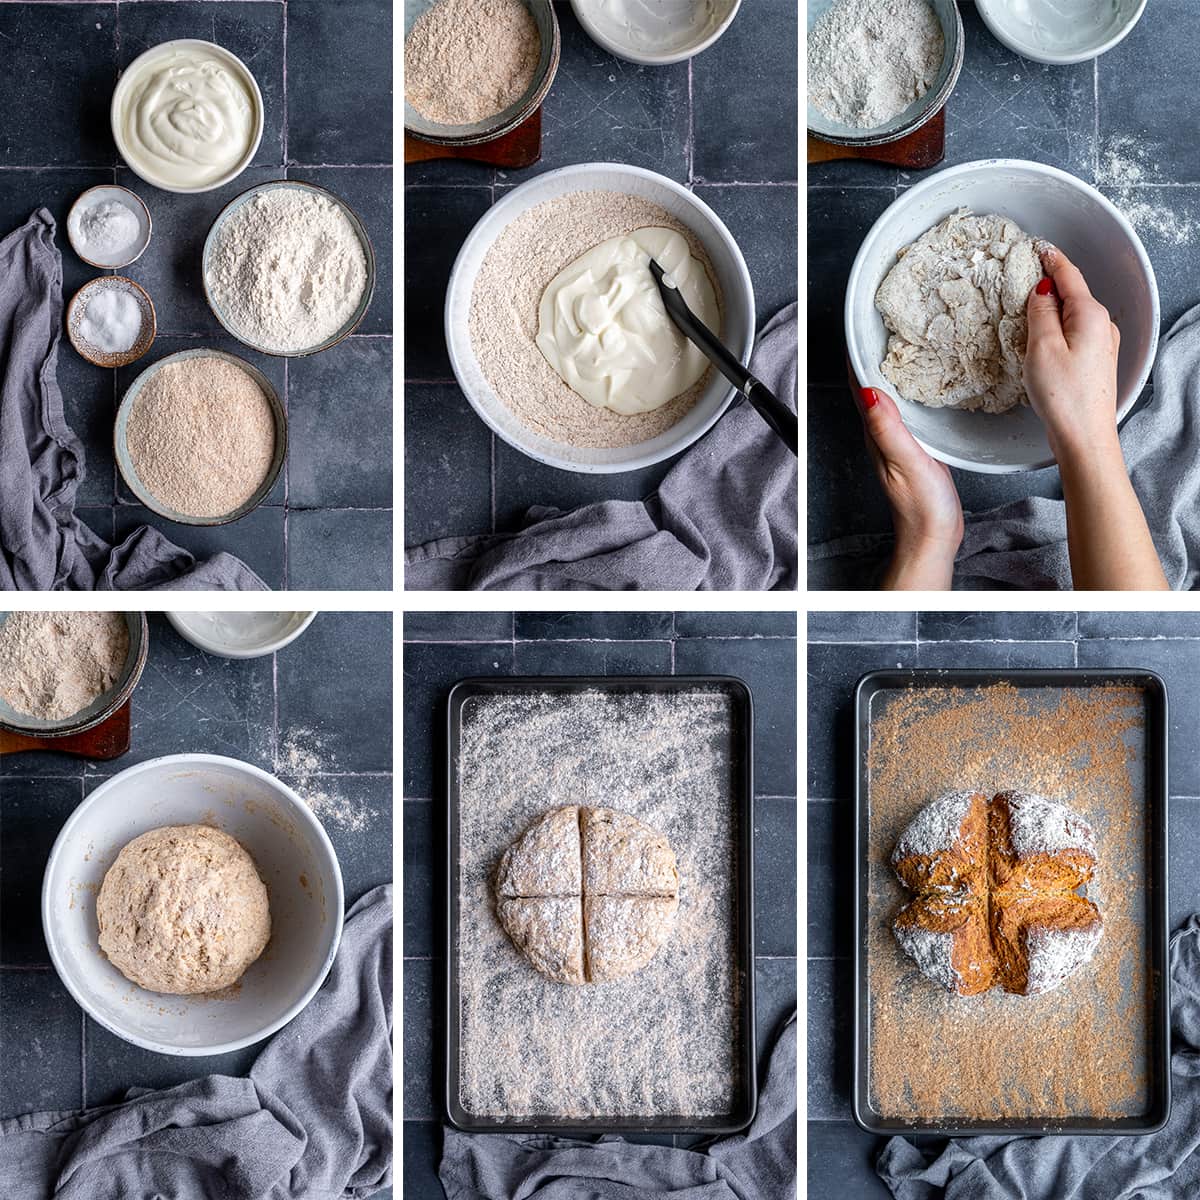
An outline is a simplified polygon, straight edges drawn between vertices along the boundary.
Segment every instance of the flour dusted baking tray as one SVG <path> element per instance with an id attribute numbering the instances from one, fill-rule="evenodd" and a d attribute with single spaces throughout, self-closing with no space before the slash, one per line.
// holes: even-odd
<path id="1" fill-rule="evenodd" d="M 856 689 L 856 792 L 857 860 L 853 1112 L 861 1127 L 878 1134 L 928 1132 L 952 1137 L 996 1133 L 1144 1134 L 1164 1126 L 1170 1111 L 1167 878 L 1167 697 L 1163 681 L 1143 670 L 971 670 L 879 671 L 863 677 Z M 997 990 L 969 998 L 950 996 L 925 979 L 897 946 L 889 925 L 906 897 L 888 862 L 896 839 L 913 814 L 934 796 L 957 787 L 993 794 L 1009 788 L 1055 796 L 1080 811 L 1096 828 L 1099 863 L 1086 894 L 1100 906 L 1106 927 L 1095 957 L 1058 989 L 1038 997 L 1009 996 Z"/>
<path id="2" fill-rule="evenodd" d="M 447 835 L 448 865 L 446 1108 L 451 1122 L 467 1130 L 732 1133 L 748 1125 L 756 1108 L 753 927 L 752 701 L 745 684 L 730 677 L 645 677 L 467 679 L 454 686 L 448 701 Z M 673 934 L 643 970 L 613 983 L 575 986 L 553 983 L 532 970 L 508 940 L 496 917 L 491 891 L 495 864 L 504 849 L 536 816 L 564 803 L 628 811 L 668 836 L 678 859 L 681 901 Z"/>

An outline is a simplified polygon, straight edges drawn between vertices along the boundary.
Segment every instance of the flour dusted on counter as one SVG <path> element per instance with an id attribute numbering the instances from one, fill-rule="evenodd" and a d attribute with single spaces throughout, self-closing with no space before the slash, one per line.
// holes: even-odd
<path id="1" fill-rule="evenodd" d="M 927 0 L 837 0 L 809 31 L 807 56 L 809 101 L 819 112 L 839 123 L 861 129 L 870 129 L 886 124 L 927 93 L 937 77 L 944 59 L 945 45 L 941 23 Z"/>
<path id="2" fill-rule="evenodd" d="M 366 290 L 368 273 L 366 255 L 356 231 L 340 205 L 328 197 L 297 188 L 273 188 L 254 196 L 234 210 L 223 224 L 213 247 L 207 280 L 219 308 L 241 337 L 255 346 L 274 353 L 293 353 L 315 347 L 337 334 L 351 320 Z"/>

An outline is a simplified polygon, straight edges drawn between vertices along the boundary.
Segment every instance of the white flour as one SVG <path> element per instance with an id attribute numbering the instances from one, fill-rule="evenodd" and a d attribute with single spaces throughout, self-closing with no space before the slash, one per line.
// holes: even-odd
<path id="1" fill-rule="evenodd" d="M 809 32 L 807 59 L 810 103 L 828 118 L 849 126 L 866 129 L 882 126 L 926 94 L 938 75 L 944 56 L 944 38 L 940 22 L 926 0 L 837 0 Z"/>
<path id="2" fill-rule="evenodd" d="M 292 353 L 313 347 L 336 335 L 352 317 L 368 284 L 365 252 L 351 222 L 338 204 L 323 196 L 293 188 L 275 188 L 259 194 L 235 210 L 224 223 L 214 247 L 207 281 L 219 308 L 241 336 L 254 345 L 272 352 Z"/>

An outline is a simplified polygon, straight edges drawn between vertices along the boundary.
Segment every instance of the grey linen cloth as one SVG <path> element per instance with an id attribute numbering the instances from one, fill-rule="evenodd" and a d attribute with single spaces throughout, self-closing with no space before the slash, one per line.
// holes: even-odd
<path id="1" fill-rule="evenodd" d="M 1200 915 L 1194 915 L 1170 940 L 1173 1102 L 1170 1120 L 1160 1133 L 1137 1137 L 1103 1136 L 981 1137 L 949 1141 L 940 1155 L 928 1155 L 901 1137 L 891 1138 L 877 1161 L 878 1173 L 898 1200 L 1020 1200 L 1178 1200 L 1200 1196 Z"/>
<path id="2" fill-rule="evenodd" d="M 406 551 L 405 585 L 409 589 L 648 590 L 746 590 L 795 589 L 798 577 L 797 460 L 750 406 L 744 402 L 731 410 L 671 468 L 656 493 L 643 500 L 598 502 L 566 513 L 542 506 L 530 509 L 520 532 L 441 539 Z M 797 306 L 793 303 L 774 316 L 761 331 L 750 368 L 782 400 L 795 409 L 797 368 Z"/>
<path id="3" fill-rule="evenodd" d="M 0 1122 L 0 1188 L 5 1200 L 194 1200 L 360 1200 L 392 1183 L 392 889 L 389 884 L 370 891 L 351 907 L 331 975 L 307 1007 L 270 1041 L 245 1079 L 215 1075 L 157 1092 L 134 1088 L 121 1104 L 77 1113 L 37 1113 Z"/>
<path id="4" fill-rule="evenodd" d="M 797 1153 L 796 1120 L 796 1020 L 794 1015 L 782 1029 L 771 1052 L 755 1118 L 745 1133 L 715 1141 L 706 1151 L 630 1143 L 611 1135 L 592 1142 L 541 1134 L 470 1134 L 446 1127 L 440 1176 L 448 1200 L 788 1200 L 796 1195 Z"/>
<path id="5" fill-rule="evenodd" d="M 266 590 L 264 582 L 241 561 L 223 552 L 202 563 L 146 525 L 112 547 L 75 516 L 76 494 L 86 475 L 82 444 L 66 423 L 55 367 L 63 320 L 62 262 L 54 242 L 55 222 L 48 210 L 40 209 L 21 227 L 0 241 L 0 590 L 104 589 Z"/>
<path id="6" fill-rule="evenodd" d="M 1125 422 L 1120 439 L 1130 477 L 1142 506 L 1167 578 L 1173 589 L 1195 589 L 1200 583 L 1200 309 L 1197 305 L 1182 316 L 1161 341 L 1153 373 L 1153 399 Z M 1061 499 L 1032 497 L 967 516 L 964 540 L 956 561 L 954 587 L 969 590 L 1002 587 L 1029 589 L 1071 589 L 1072 581 L 1067 545 L 1065 506 Z M 891 553 L 891 535 L 863 535 L 809 547 L 809 586 L 816 589 L 876 586 L 881 565 Z"/>

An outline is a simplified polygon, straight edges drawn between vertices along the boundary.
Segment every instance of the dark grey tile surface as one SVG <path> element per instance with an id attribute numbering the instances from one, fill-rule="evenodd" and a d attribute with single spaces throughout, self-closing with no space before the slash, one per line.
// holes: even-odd
<path id="1" fill-rule="evenodd" d="M 87 523 L 107 540 L 147 523 L 202 557 L 223 549 L 244 559 L 270 587 L 389 589 L 391 563 L 371 545 L 391 541 L 390 511 L 363 517 L 339 515 L 349 509 L 390 510 L 392 391 L 389 365 L 392 303 L 391 55 L 392 6 L 380 0 L 350 0 L 334 7 L 321 0 L 237 0 L 140 0 L 136 3 L 45 3 L 40 0 L 5 0 L 0 5 L 0 45 L 7 56 L 0 84 L 0 104 L 7 115 L 0 133 L 0 238 L 45 205 L 55 218 L 62 257 L 64 302 L 99 272 L 76 257 L 65 236 L 66 212 L 86 187 L 117 182 L 140 194 L 151 211 L 155 231 L 147 251 L 124 272 L 146 288 L 156 306 L 159 335 L 151 354 L 119 373 L 91 368 L 63 339 L 58 352 L 58 373 L 67 421 L 83 443 L 87 471 L 77 497 Z M 264 509 L 229 526 L 201 530 L 172 524 L 136 506 L 115 475 L 111 443 L 115 409 L 128 384 L 144 367 L 175 350 L 196 347 L 225 349 L 264 369 L 290 410 L 292 462 L 298 466 L 299 500 L 291 498 L 286 468 Z M 285 176 L 310 180 L 339 194 L 362 218 L 375 245 L 378 273 L 375 297 L 356 338 L 311 360 L 295 360 L 290 382 L 282 360 L 256 354 L 225 334 L 204 301 L 199 261 L 204 238 L 223 205 L 252 185 Z M 253 72 L 264 98 L 264 133 L 252 166 L 223 188 L 193 196 L 167 192 L 143 182 L 120 161 L 108 124 L 109 101 L 119 72 L 148 47 L 188 35 L 214 40 L 242 58 Z M 303 388 L 313 373 L 335 372 L 337 381 L 319 396 Z M 291 539 L 291 504 L 329 516 L 306 515 Z M 369 396 L 375 406 L 369 423 L 351 418 Z M 289 544 L 298 547 L 296 580 L 289 579 Z M 328 541 L 337 538 L 337 554 L 328 553 Z"/>
<path id="2" fill-rule="evenodd" d="M 795 92 L 797 77 L 798 14 L 789 0 L 758 0 L 753 13 L 743 12 L 716 45 L 688 63 L 654 68 L 639 67 L 606 54 L 581 31 L 570 4 L 556 4 L 562 35 L 562 63 L 543 107 L 542 160 L 526 170 L 495 170 L 463 162 L 440 161 L 406 167 L 406 415 L 405 545 L 414 546 L 442 537 L 519 530 L 533 505 L 569 510 L 596 499 L 641 499 L 656 489 L 672 463 L 610 476 L 557 471 L 531 460 L 492 435 L 461 396 L 450 367 L 442 329 L 444 298 L 450 267 L 471 228 L 493 202 L 538 173 L 583 161 L 614 161 L 647 168 L 691 187 L 727 224 L 742 250 L 754 283 L 759 324 L 795 298 L 798 210 Z M 770 95 L 779 97 L 764 113 L 762 78 L 770 79 Z"/>
<path id="3" fill-rule="evenodd" d="M 902 642 L 915 640 L 917 619 L 913 613 L 891 612 L 809 612 L 807 623 L 809 642 Z"/>
<path id="4" fill-rule="evenodd" d="M 390 399 L 392 364 L 391 338 L 353 337 L 322 354 L 293 362 L 289 367 L 290 439 L 288 497 L 291 508 L 367 508 L 390 509 L 392 505 Z"/>
<path id="5" fill-rule="evenodd" d="M 1195 301 L 1196 245 L 1200 235 L 1200 147 L 1178 144 L 1179 123 L 1200 116 L 1200 106 L 1186 73 L 1159 70 L 1166 57 L 1188 56 L 1200 37 L 1188 0 L 1171 0 L 1151 7 L 1121 45 L 1094 62 L 1051 67 L 1020 58 L 998 42 L 985 27 L 973 2 L 960 4 L 966 34 L 964 67 L 946 109 L 946 159 L 927 172 L 899 172 L 873 164 L 850 162 L 819 165 L 808 170 L 810 347 L 809 382 L 808 538 L 813 544 L 857 533 L 888 533 L 892 523 L 842 388 L 845 373 L 842 313 L 848 270 L 870 225 L 895 198 L 896 188 L 915 184 L 945 167 L 977 159 L 1009 157 L 1049 163 L 1098 186 L 1130 219 L 1146 247 L 1158 279 L 1164 331 Z M 1056 468 L 1005 476 L 954 472 L 965 511 L 976 512 L 1030 496 L 1062 498 Z"/>
<path id="6" fill-rule="evenodd" d="M 810 959 L 807 964 L 807 1006 L 808 1028 L 807 1065 L 807 1105 L 810 1118 L 825 1120 L 844 1119 L 849 1113 L 852 1019 L 854 1008 L 852 992 L 852 968 L 850 959 Z"/>
<path id="7" fill-rule="evenodd" d="M 856 884 L 856 839 L 853 804 L 848 799 L 808 801 L 807 894 L 806 905 L 807 955 L 816 958 L 847 956 L 853 953 L 853 897 Z"/>
<path id="8" fill-rule="evenodd" d="M 445 699 L 452 683 L 471 675 L 510 675 L 516 673 L 669 672 L 673 644 L 676 674 L 691 673 L 684 663 L 686 648 L 707 671 L 745 677 L 756 691 L 756 719 L 779 731 L 779 740 L 795 739 L 794 613 L 535 613 L 516 614 L 409 613 L 405 626 L 405 885 L 405 1195 L 433 1200 L 442 1194 L 435 1174 L 441 1146 L 439 1005 L 443 971 L 440 863 Z M 796 1008 L 795 847 L 795 790 L 770 792 L 784 787 L 785 768 L 776 764 L 758 776 L 756 806 L 757 1033 L 760 1057 Z M 651 1138 L 662 1145 L 693 1145 L 697 1138 Z"/>
<path id="9" fill-rule="evenodd" d="M 392 7 L 373 0 L 341 0 L 335 5 L 323 0 L 290 0 L 287 6 L 288 132 L 288 162 L 307 164 L 355 164 L 388 163 L 392 160 L 391 79 Z"/>
<path id="10" fill-rule="evenodd" d="M 918 615 L 918 637 L 920 641 L 1028 640 L 1033 641 L 1074 640 L 1076 635 L 1076 614 L 1072 612 L 927 612 Z"/>
<path id="11" fill-rule="evenodd" d="M 939 667 L 1017 668 L 1026 667 L 1075 667 L 1075 645 L 1070 642 L 963 642 L 938 641 L 918 643 L 916 665 L 922 668 Z"/>
<path id="12" fill-rule="evenodd" d="M 161 614 L 149 614 L 150 644 L 146 668 L 132 701 L 132 749 L 111 762 L 92 762 L 57 753 L 15 753 L 0 758 L 0 1018 L 6 1058 L 0 1077 L 0 1118 L 43 1109 L 73 1109 L 116 1101 L 132 1086 L 164 1087 L 215 1072 L 243 1074 L 265 1043 L 229 1055 L 195 1058 L 158 1055 L 133 1047 L 86 1018 L 53 972 L 41 933 L 40 887 L 51 845 L 82 798 L 107 778 L 153 756 L 185 752 L 209 752 L 232 756 L 277 774 L 309 801 L 326 829 L 340 862 L 348 906 L 367 890 L 392 879 L 391 614 L 322 612 L 299 640 L 272 657 L 240 661 L 207 655 L 179 637 Z M 293 738 L 319 760 L 320 770 L 290 776 L 287 745 Z"/>
<path id="13" fill-rule="evenodd" d="M 288 521 L 288 587 L 295 590 L 322 589 L 386 591 L 392 587 L 393 520 L 391 509 L 313 509 L 291 511 Z"/>
<path id="14" fill-rule="evenodd" d="M 1200 613 L 1190 612 L 1157 613 L 1153 612 L 1079 612 L 1078 617 L 1078 629 L 1080 638 L 1126 638 L 1147 639 L 1170 638 L 1200 638 Z"/>
<path id="15" fill-rule="evenodd" d="M 878 1177 L 873 1166 L 883 1140 L 865 1132 L 849 1121 L 809 1121 L 808 1126 L 807 1163 L 807 1193 L 810 1200 L 840 1200 L 848 1196 L 858 1200 L 889 1200 L 891 1193 Z"/>
<path id="16" fill-rule="evenodd" d="M 1200 798 L 1173 798 L 1170 803 L 1169 820 L 1169 923 L 1172 930 L 1177 929 L 1194 914 L 1200 913 L 1200 877 L 1195 868 L 1200 859 Z"/>

